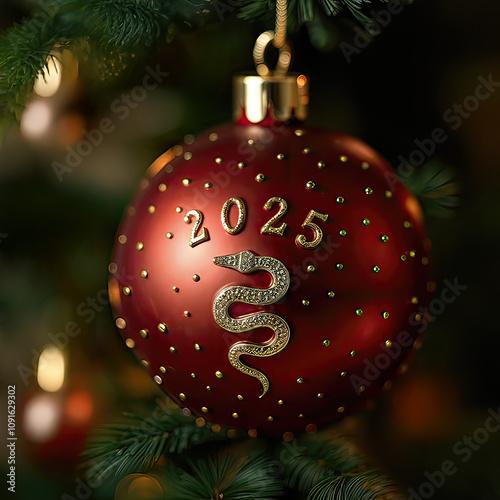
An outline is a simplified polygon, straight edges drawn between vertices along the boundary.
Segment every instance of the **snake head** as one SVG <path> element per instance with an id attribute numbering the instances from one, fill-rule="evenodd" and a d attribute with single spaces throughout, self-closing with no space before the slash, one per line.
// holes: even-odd
<path id="1" fill-rule="evenodd" d="M 242 273 L 251 273 L 254 269 L 255 254 L 249 250 L 244 250 L 237 253 L 224 256 L 219 256 L 212 258 L 215 265 L 232 269 L 236 270 Z"/>

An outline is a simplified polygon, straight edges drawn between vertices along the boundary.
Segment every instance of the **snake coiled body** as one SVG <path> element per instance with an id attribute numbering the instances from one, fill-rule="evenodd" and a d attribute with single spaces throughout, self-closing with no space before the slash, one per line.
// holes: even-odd
<path id="1" fill-rule="evenodd" d="M 263 289 L 234 285 L 228 286 L 219 291 L 213 302 L 213 315 L 216 322 L 220 327 L 233 333 L 242 333 L 258 328 L 269 327 L 274 333 L 270 340 L 263 343 L 240 341 L 231 346 L 228 353 L 228 359 L 232 366 L 241 372 L 257 379 L 261 382 L 262 390 L 260 397 L 264 396 L 269 388 L 269 380 L 265 374 L 256 369 L 246 365 L 240 360 L 240 356 L 245 355 L 260 357 L 267 357 L 276 355 L 286 347 L 290 339 L 290 328 L 286 321 L 278 315 L 262 311 L 246 315 L 240 318 L 234 318 L 229 315 L 229 307 L 236 302 L 260 306 L 273 304 L 282 298 L 286 293 L 290 284 L 289 272 L 283 263 L 277 259 L 267 256 L 258 256 L 248 250 L 237 253 L 213 258 L 214 264 L 218 266 L 234 269 L 242 273 L 247 274 L 260 270 L 268 271 L 274 280 L 269 288 Z"/>

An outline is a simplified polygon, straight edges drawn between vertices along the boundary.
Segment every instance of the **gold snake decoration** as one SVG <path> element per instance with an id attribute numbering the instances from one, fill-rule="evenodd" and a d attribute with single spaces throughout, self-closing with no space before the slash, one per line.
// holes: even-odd
<path id="1" fill-rule="evenodd" d="M 242 273 L 247 274 L 260 270 L 268 271 L 274 280 L 269 288 L 263 289 L 232 285 L 225 287 L 217 293 L 213 303 L 213 315 L 216 322 L 221 328 L 233 333 L 242 333 L 258 328 L 267 327 L 273 330 L 274 334 L 272 338 L 263 343 L 259 343 L 240 341 L 231 346 L 228 353 L 228 359 L 232 366 L 241 372 L 257 379 L 262 383 L 261 399 L 269 390 L 269 380 L 265 374 L 254 368 L 248 366 L 239 360 L 240 356 L 245 355 L 260 357 L 267 357 L 276 355 L 286 347 L 290 339 L 290 328 L 286 321 L 276 314 L 265 312 L 252 313 L 239 318 L 234 318 L 229 315 L 229 307 L 236 302 L 260 306 L 273 304 L 282 298 L 286 293 L 290 284 L 290 278 L 288 270 L 282 262 L 275 258 L 267 256 L 258 256 L 248 249 L 235 254 L 214 257 L 213 261 L 215 265 L 236 270 Z"/>

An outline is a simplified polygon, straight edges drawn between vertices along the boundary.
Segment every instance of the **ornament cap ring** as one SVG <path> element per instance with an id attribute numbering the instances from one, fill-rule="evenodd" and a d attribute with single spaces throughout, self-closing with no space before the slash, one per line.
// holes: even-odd
<path id="1" fill-rule="evenodd" d="M 268 76 L 272 73 L 278 75 L 282 75 L 286 74 L 290 66 L 291 60 L 291 51 L 290 46 L 286 40 L 279 49 L 278 61 L 274 72 L 271 72 L 266 62 L 265 57 L 266 50 L 269 44 L 274 40 L 276 35 L 271 29 L 262 33 L 256 40 L 253 51 L 253 56 L 257 73 L 261 76 Z"/>

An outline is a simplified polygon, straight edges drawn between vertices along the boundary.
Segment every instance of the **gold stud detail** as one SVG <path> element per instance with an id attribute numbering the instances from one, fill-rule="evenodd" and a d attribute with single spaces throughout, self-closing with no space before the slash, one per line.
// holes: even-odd
<path id="1" fill-rule="evenodd" d="M 260 183 L 262 183 L 266 181 L 266 176 L 261 173 L 260 173 L 256 175 L 255 180 Z"/>
<path id="2" fill-rule="evenodd" d="M 141 363 L 144 367 L 148 367 L 150 363 L 147 360 L 143 359 L 142 361 L 141 359 Z"/>
<path id="3" fill-rule="evenodd" d="M 281 153 L 279 153 L 276 158 L 281 161 L 282 160 L 284 160 L 285 159 L 285 155 Z"/>
<path id="4" fill-rule="evenodd" d="M 192 278 L 194 282 L 199 282 L 200 280 L 200 276 L 196 274 L 195 273 L 192 277 Z"/>
<path id="5" fill-rule="evenodd" d="M 252 139 L 248 139 L 247 142 L 247 144 L 251 146 L 255 145 L 255 140 Z"/>
<path id="6" fill-rule="evenodd" d="M 148 206 L 148 210 L 147 208 L 148 213 L 152 214 L 155 213 L 156 209 L 157 208 L 153 205 Z"/>
<path id="7" fill-rule="evenodd" d="M 241 401 L 245 399 L 244 398 L 241 394 L 238 394 L 237 397 L 237 399 Z"/>
<path id="8" fill-rule="evenodd" d="M 348 372 L 346 371 L 341 371 L 340 373 L 340 377 L 343 378 L 345 378 L 348 374 Z"/>
<path id="9" fill-rule="evenodd" d="M 179 288 L 177 286 L 173 286 L 172 289 L 175 293 L 178 293 L 179 292 Z"/>
<path id="10" fill-rule="evenodd" d="M 216 157 L 218 158 L 215 158 L 215 163 L 218 164 L 222 164 L 224 160 L 220 157 Z"/>
<path id="11" fill-rule="evenodd" d="M 414 258 L 416 256 L 416 252 L 413 250 L 412 249 L 409 253 L 410 257 Z"/>
<path id="12" fill-rule="evenodd" d="M 389 239 L 390 238 L 386 235 L 381 235 L 379 238 L 382 243 L 387 243 Z"/>
<path id="13" fill-rule="evenodd" d="M 342 271 L 344 268 L 344 264 L 340 262 L 335 265 L 335 266 L 338 271 Z"/>
<path id="14" fill-rule="evenodd" d="M 200 427 L 204 427 L 206 424 L 206 423 L 205 419 L 201 417 L 197 417 L 195 421 L 196 426 L 202 428 Z"/>
<path id="15" fill-rule="evenodd" d="M 363 170 L 367 170 L 370 166 L 368 162 L 367 163 L 366 161 L 361 163 L 361 167 Z"/>
<path id="16" fill-rule="evenodd" d="M 280 399 L 279 401 L 278 399 L 278 405 L 283 405 L 284 404 L 284 400 Z"/>
<path id="17" fill-rule="evenodd" d="M 117 264 L 115 263 L 110 263 L 108 266 L 108 270 L 111 274 L 115 274 L 117 272 L 118 268 Z"/>
<path id="18" fill-rule="evenodd" d="M 351 357 L 355 357 L 357 355 L 357 351 L 355 350 L 351 350 L 349 354 L 350 354 Z"/>
<path id="19" fill-rule="evenodd" d="M 239 169 L 242 169 L 246 167 L 247 166 L 246 163 L 242 162 L 239 162 L 237 165 Z"/>
<path id="20" fill-rule="evenodd" d="M 148 277 L 148 273 L 147 271 L 143 269 L 140 273 L 141 277 L 146 278 Z"/>
<path id="21" fill-rule="evenodd" d="M 383 319 L 388 319 L 390 315 L 388 311 L 382 311 L 381 315 Z"/>
<path id="22" fill-rule="evenodd" d="M 324 161 L 320 161 L 317 163 L 317 167 L 320 169 L 324 169 L 326 167 L 326 163 Z"/>
<path id="23" fill-rule="evenodd" d="M 370 187 L 366 187 L 364 190 L 365 194 L 368 195 L 374 194 L 373 193 L 373 189 Z"/>
<path id="24" fill-rule="evenodd" d="M 304 418 L 304 414 L 303 413 L 299 413 L 298 416 L 298 418 L 302 418 L 300 419 Z"/>
<path id="25" fill-rule="evenodd" d="M 181 401 L 185 401 L 187 398 L 187 397 L 184 393 L 180 393 L 178 396 Z"/>
<path id="26" fill-rule="evenodd" d="M 141 337 L 146 339 L 147 337 L 148 339 L 149 333 L 147 329 L 141 329 L 139 332 L 139 333 Z"/>
<path id="27" fill-rule="evenodd" d="M 311 151 L 311 149 L 307 147 L 303 149 L 302 152 L 304 154 L 309 154 Z"/>
<path id="28" fill-rule="evenodd" d="M 154 377 L 154 381 L 159 385 L 163 384 L 163 380 L 159 375 L 155 375 Z"/>
<path id="29" fill-rule="evenodd" d="M 411 222 L 405 220 L 403 223 L 403 226 L 407 229 L 411 228 L 412 225 Z"/>
<path id="30" fill-rule="evenodd" d="M 211 392 L 213 390 L 211 386 L 207 385 L 206 388 L 207 391 Z"/>
<path id="31" fill-rule="evenodd" d="M 196 379 L 197 377 L 197 375 L 193 372 L 190 374 L 191 378 Z"/>
<path id="32" fill-rule="evenodd" d="M 428 264 L 429 261 L 427 257 L 423 257 L 421 261 L 424 266 Z"/>
<path id="33" fill-rule="evenodd" d="M 131 349 L 133 349 L 135 346 L 135 341 L 133 339 L 129 338 L 127 338 L 125 342 L 126 346 Z"/>
<path id="34" fill-rule="evenodd" d="M 270 415 L 270 416 L 267 417 L 267 420 L 271 422 L 274 420 L 274 417 Z"/>
<path id="35" fill-rule="evenodd" d="M 175 209 L 176 213 L 181 213 L 183 210 L 183 208 L 179 206 L 178 205 Z"/>
<path id="36" fill-rule="evenodd" d="M 115 319 L 115 325 L 120 329 L 125 329 L 127 325 L 127 324 L 124 318 L 120 317 L 119 317 Z"/>
<path id="37" fill-rule="evenodd" d="M 415 296 L 411 298 L 411 303 L 414 304 L 418 304 L 418 298 Z"/>
<path id="38" fill-rule="evenodd" d="M 214 185 L 210 182 L 206 182 L 204 185 L 204 186 L 206 190 L 210 190 L 213 186 Z"/>
<path id="39" fill-rule="evenodd" d="M 337 408 L 337 412 L 339 413 L 343 413 L 345 411 L 345 407 L 344 406 L 340 406 Z"/>
<path id="40" fill-rule="evenodd" d="M 316 271 L 316 267 L 313 265 L 309 265 L 307 268 L 307 272 L 312 273 L 314 273 Z"/>
<path id="41" fill-rule="evenodd" d="M 384 343 L 386 347 L 390 347 L 392 345 L 392 341 L 390 340 L 386 340 Z"/>
<path id="42" fill-rule="evenodd" d="M 320 399 L 324 398 L 324 393 L 321 392 L 317 394 L 317 398 Z"/>
<path id="43" fill-rule="evenodd" d="M 144 244 L 141 242 L 137 242 L 136 244 L 136 248 L 139 252 L 140 251 L 144 248 Z"/>
<path id="44" fill-rule="evenodd" d="M 358 390 L 360 392 L 364 392 L 366 388 L 364 385 L 361 385 Z"/>
<path id="45" fill-rule="evenodd" d="M 167 232 L 165 236 L 167 239 L 171 239 L 173 238 L 173 234 L 171 232 Z"/>
<path id="46" fill-rule="evenodd" d="M 183 157 L 184 157 L 185 160 L 188 161 L 192 159 L 193 155 L 191 152 L 185 152 Z"/>
<path id="47" fill-rule="evenodd" d="M 215 433 L 219 433 L 222 429 L 222 427 L 218 424 L 213 424 L 211 428 L 211 430 Z"/>
<path id="48" fill-rule="evenodd" d="M 164 183 L 160 183 L 158 186 L 158 190 L 161 192 L 165 192 L 167 189 L 167 185 Z"/>
<path id="49" fill-rule="evenodd" d="M 393 194 L 392 191 L 388 190 L 386 190 L 385 193 L 385 197 L 389 199 L 392 198 Z"/>
<path id="50" fill-rule="evenodd" d="M 224 374 L 220 371 L 219 370 L 215 372 L 216 377 L 220 379 L 224 377 Z"/>
<path id="51" fill-rule="evenodd" d="M 233 418 L 235 419 L 239 418 L 239 414 L 237 412 L 233 412 L 232 415 Z"/>
<path id="52" fill-rule="evenodd" d="M 340 229 L 338 233 L 341 237 L 346 237 L 348 233 L 347 232 L 345 229 Z"/>
<path id="53" fill-rule="evenodd" d="M 170 345 L 169 350 L 170 352 L 175 354 L 176 352 L 177 354 L 177 349 L 175 347 L 171 346 Z"/>
<path id="54" fill-rule="evenodd" d="M 420 321 L 422 319 L 422 315 L 418 313 L 415 316 L 415 320 L 418 321 Z"/>
<path id="55" fill-rule="evenodd" d="M 361 316 L 363 314 L 363 310 L 359 308 L 358 307 L 355 311 L 355 313 L 357 316 Z"/>
<path id="56" fill-rule="evenodd" d="M 200 344 L 196 343 L 194 345 L 195 350 L 200 351 L 202 351 L 202 346 Z"/>
<path id="57" fill-rule="evenodd" d="M 160 366 L 159 368 L 160 372 L 165 373 L 163 374 L 167 373 L 167 370 L 165 366 Z"/>
<path id="58" fill-rule="evenodd" d="M 182 180 L 182 184 L 185 186 L 189 186 L 191 182 L 191 179 L 187 178 L 185 178 Z"/>
<path id="59" fill-rule="evenodd" d="M 302 305 L 306 306 L 306 307 L 310 305 L 310 301 L 306 299 L 303 299 L 302 301 Z"/>
<path id="60" fill-rule="evenodd" d="M 122 234 L 123 235 L 119 235 L 117 239 L 120 244 L 125 244 L 127 241 L 127 236 Z"/>
<path id="61" fill-rule="evenodd" d="M 248 436 L 251 438 L 256 438 L 258 434 L 258 431 L 255 429 L 249 429 L 248 432 Z"/>
<path id="62" fill-rule="evenodd" d="M 191 317 L 191 313 L 189 311 L 185 310 L 184 312 L 183 310 L 183 315 L 186 317 Z"/>
<path id="63" fill-rule="evenodd" d="M 404 261 L 403 262 L 407 260 L 407 259 L 406 255 L 402 254 L 404 255 L 401 255 L 400 259 L 402 260 L 400 261 Z"/>
<path id="64" fill-rule="evenodd" d="M 332 342 L 328 339 L 324 339 L 322 342 L 323 346 L 328 347 L 331 343 Z"/>
<path id="65" fill-rule="evenodd" d="M 304 380 L 304 378 L 302 377 L 298 377 L 296 380 L 297 383 L 299 384 L 303 384 Z"/>
<path id="66" fill-rule="evenodd" d="M 208 409 L 206 406 L 202 406 L 204 407 L 201 407 L 201 411 L 204 413 L 208 413 L 209 410 Z"/>
<path id="67" fill-rule="evenodd" d="M 308 181 L 306 184 L 306 189 L 311 190 L 315 188 L 315 183 L 312 181 Z"/>
<path id="68" fill-rule="evenodd" d="M 342 163 L 346 163 L 348 161 L 348 157 L 345 155 L 341 155 L 339 158 L 339 159 Z"/>
<path id="69" fill-rule="evenodd" d="M 295 130 L 295 132 L 294 132 L 297 137 L 299 137 L 303 136 L 304 132 L 302 131 L 304 130 L 299 129 Z"/>
<path id="70" fill-rule="evenodd" d="M 214 132 L 209 134 L 209 140 L 212 142 L 214 142 L 218 140 L 218 134 Z"/>
<path id="71" fill-rule="evenodd" d="M 327 294 L 328 298 L 332 299 L 335 298 L 336 295 L 334 291 L 332 290 L 328 291 Z"/>
<path id="72" fill-rule="evenodd" d="M 380 271 L 380 267 L 378 265 L 374 265 L 372 268 L 372 271 L 375 273 L 379 273 Z"/>
<path id="73" fill-rule="evenodd" d="M 345 200 L 344 197 L 340 196 L 339 195 L 336 199 L 336 202 L 339 204 L 343 204 Z"/>
<path id="74" fill-rule="evenodd" d="M 160 332 L 164 333 L 168 333 L 168 329 L 166 324 L 164 323 L 159 323 L 157 327 Z"/>
<path id="75" fill-rule="evenodd" d="M 132 294 L 132 291 L 130 287 L 126 286 L 122 289 L 124 295 L 129 296 Z"/>

